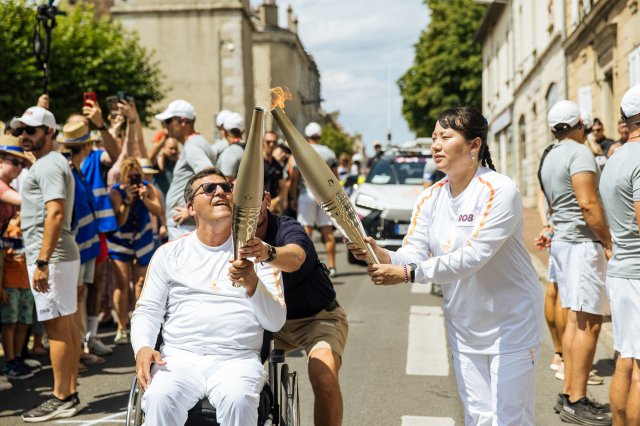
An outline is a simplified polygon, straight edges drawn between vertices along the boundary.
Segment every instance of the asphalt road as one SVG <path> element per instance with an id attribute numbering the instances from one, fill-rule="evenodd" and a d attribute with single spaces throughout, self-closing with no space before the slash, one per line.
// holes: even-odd
<path id="1" fill-rule="evenodd" d="M 338 245 L 338 276 L 334 281 L 340 302 L 348 312 L 350 330 L 341 373 L 341 382 L 345 406 L 344 425 L 353 426 L 372 425 L 439 426 L 464 425 L 462 409 L 458 397 L 443 328 L 438 312 L 441 305 L 441 299 L 424 292 L 412 292 L 408 286 L 386 287 L 373 287 L 361 266 L 347 265 L 344 245 Z M 109 356 L 105 364 L 90 367 L 88 372 L 81 374 L 79 391 L 84 410 L 74 418 L 51 422 L 51 424 L 101 425 L 124 423 L 128 392 L 134 372 L 133 354 L 130 346 L 115 346 L 113 355 Z M 50 369 L 45 361 L 45 369 L 34 378 L 14 383 L 14 390 L 0 393 L 0 425 L 23 425 L 20 414 L 41 402 L 50 390 L 52 379 Z M 536 423 L 549 426 L 562 424 L 552 408 L 561 385 L 548 367 L 553 352 L 550 338 L 547 337 L 541 353 L 537 375 Z M 295 353 L 286 360 L 300 375 L 301 425 L 313 425 L 313 396 L 307 380 L 305 354 Z M 605 378 L 605 385 L 589 387 L 590 396 L 606 403 L 613 362 L 601 358 L 604 351 L 599 347 L 595 366 Z M 111 345 L 115 332 L 114 327 L 101 330 L 103 341 Z M 427 330 L 420 327 L 421 321 L 431 321 Z M 410 337 L 410 321 L 415 321 Z M 319 251 L 323 255 L 321 244 L 317 244 Z"/>

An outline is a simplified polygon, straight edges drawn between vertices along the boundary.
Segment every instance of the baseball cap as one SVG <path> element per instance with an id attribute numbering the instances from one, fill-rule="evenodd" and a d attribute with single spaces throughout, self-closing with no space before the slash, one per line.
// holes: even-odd
<path id="1" fill-rule="evenodd" d="M 580 117 L 584 125 L 587 130 L 591 129 L 594 123 L 593 120 L 592 115 L 587 111 L 583 109 L 580 109 Z"/>
<path id="2" fill-rule="evenodd" d="M 11 128 L 16 129 L 23 124 L 29 126 L 35 127 L 44 125 L 50 128 L 56 128 L 56 122 L 53 114 L 49 111 L 41 107 L 34 106 L 27 109 L 21 117 L 14 118 L 11 122 Z"/>
<path id="3" fill-rule="evenodd" d="M 234 112 L 230 112 L 224 119 L 223 126 L 225 130 L 229 131 L 233 129 L 237 129 L 244 133 L 245 128 L 245 124 L 244 119 L 239 113 Z"/>
<path id="4" fill-rule="evenodd" d="M 192 120 L 196 118 L 196 114 L 195 110 L 192 105 L 188 102 L 184 100 L 173 100 L 169 105 L 165 111 L 159 114 L 155 115 L 155 118 L 161 121 L 174 117 L 178 117 L 185 118 L 189 120 Z"/>
<path id="5" fill-rule="evenodd" d="M 553 129 L 559 131 L 566 130 L 578 124 L 581 116 L 580 109 L 576 103 L 568 100 L 560 100 L 550 110 L 548 114 L 548 125 Z"/>
<path id="6" fill-rule="evenodd" d="M 640 83 L 634 86 L 628 90 L 624 95 L 621 102 L 621 113 L 625 118 L 640 114 Z"/>
<path id="7" fill-rule="evenodd" d="M 223 126 L 225 118 L 230 114 L 233 113 L 229 110 L 223 109 L 225 110 L 222 110 L 217 114 L 215 122 L 217 128 Z"/>
<path id="8" fill-rule="evenodd" d="M 310 122 L 305 128 L 305 135 L 310 138 L 314 136 L 318 136 L 319 138 L 322 134 L 322 130 L 321 127 L 318 123 L 314 122 Z"/>

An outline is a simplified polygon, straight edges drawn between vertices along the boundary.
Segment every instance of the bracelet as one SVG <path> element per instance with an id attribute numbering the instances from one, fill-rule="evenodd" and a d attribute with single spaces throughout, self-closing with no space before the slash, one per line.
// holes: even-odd
<path id="1" fill-rule="evenodd" d="M 403 265 L 404 277 L 404 282 L 407 283 L 409 282 L 409 278 L 408 274 L 407 265 Z"/>

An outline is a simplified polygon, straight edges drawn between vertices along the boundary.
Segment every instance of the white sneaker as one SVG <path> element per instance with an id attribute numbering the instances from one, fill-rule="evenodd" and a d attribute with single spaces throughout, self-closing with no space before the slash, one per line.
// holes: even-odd
<path id="1" fill-rule="evenodd" d="M 91 338 L 87 344 L 87 352 L 90 353 L 101 356 L 108 355 L 112 354 L 112 349 L 104 344 L 100 339 L 96 338 Z"/>
<path id="2" fill-rule="evenodd" d="M 550 369 L 555 371 L 559 371 L 562 365 L 562 357 L 556 353 L 553 357 L 551 362 L 549 366 Z"/>
<path id="3" fill-rule="evenodd" d="M 554 377 L 559 380 L 564 381 L 564 363 L 562 363 L 559 369 L 555 374 Z"/>
<path id="4" fill-rule="evenodd" d="M 7 378 L 2 374 L 0 374 L 0 391 L 5 391 L 10 390 L 14 387 L 13 386 Z"/>
<path id="5" fill-rule="evenodd" d="M 597 375 L 595 370 L 592 370 L 589 375 L 588 381 L 588 385 L 602 385 L 604 382 L 604 378 L 598 375 Z"/>
<path id="6" fill-rule="evenodd" d="M 114 343 L 117 345 L 124 345 L 129 343 L 128 334 L 126 330 L 117 329 L 116 335 L 114 339 Z"/>

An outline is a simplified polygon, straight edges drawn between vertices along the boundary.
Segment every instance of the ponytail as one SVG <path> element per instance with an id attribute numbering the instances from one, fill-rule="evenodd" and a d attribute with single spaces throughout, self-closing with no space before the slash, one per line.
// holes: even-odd
<path id="1" fill-rule="evenodd" d="M 496 171 L 495 167 L 492 161 L 490 151 L 488 146 L 486 142 L 484 142 L 481 147 L 480 152 L 481 150 L 480 157 L 481 165 L 487 167 L 492 170 Z"/>

